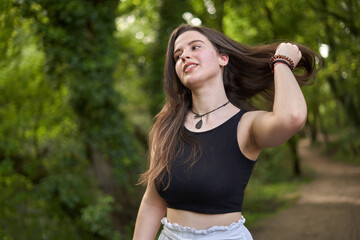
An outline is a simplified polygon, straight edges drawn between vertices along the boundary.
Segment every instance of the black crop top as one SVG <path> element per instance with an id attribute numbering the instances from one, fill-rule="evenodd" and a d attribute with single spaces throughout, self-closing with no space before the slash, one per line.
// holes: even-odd
<path id="1" fill-rule="evenodd" d="M 189 144 L 184 143 L 184 152 L 179 156 L 175 157 L 174 162 L 170 170 L 171 174 L 171 181 L 169 187 L 164 191 L 169 176 L 166 173 L 162 181 L 155 179 L 155 186 L 160 196 L 165 199 L 169 208 L 184 210 L 200 213 L 211 214 L 217 214 L 235 212 L 241 211 L 245 190 L 254 166 L 256 162 L 249 159 L 243 155 L 239 148 L 237 138 L 237 127 L 240 120 L 245 111 L 241 110 L 235 115 L 219 126 L 208 131 L 198 133 L 189 131 L 185 128 L 186 132 L 196 138 L 202 146 L 202 154 L 190 170 L 188 164 L 183 163 L 188 159 L 190 152 Z"/>

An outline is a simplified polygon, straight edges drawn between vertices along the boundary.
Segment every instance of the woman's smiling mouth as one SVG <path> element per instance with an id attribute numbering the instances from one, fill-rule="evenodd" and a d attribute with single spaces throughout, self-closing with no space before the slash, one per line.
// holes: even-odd
<path id="1" fill-rule="evenodd" d="M 193 69 L 198 66 L 198 64 L 192 63 L 189 63 L 185 64 L 185 65 L 183 69 L 184 72 L 187 73 L 191 71 Z"/>

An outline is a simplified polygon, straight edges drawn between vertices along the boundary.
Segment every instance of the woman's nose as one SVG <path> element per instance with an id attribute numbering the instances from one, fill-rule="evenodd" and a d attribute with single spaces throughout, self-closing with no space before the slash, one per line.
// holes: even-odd
<path id="1" fill-rule="evenodd" d="M 180 58 L 184 61 L 186 59 L 190 58 L 188 51 L 184 50 L 183 49 L 182 55 L 181 53 Z"/>

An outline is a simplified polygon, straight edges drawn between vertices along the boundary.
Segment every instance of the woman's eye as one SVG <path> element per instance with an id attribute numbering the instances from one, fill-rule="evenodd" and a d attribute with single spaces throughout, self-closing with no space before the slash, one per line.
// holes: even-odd
<path id="1" fill-rule="evenodd" d="M 192 49 L 195 50 L 201 47 L 199 46 L 195 45 L 197 46 L 193 46 Z"/>

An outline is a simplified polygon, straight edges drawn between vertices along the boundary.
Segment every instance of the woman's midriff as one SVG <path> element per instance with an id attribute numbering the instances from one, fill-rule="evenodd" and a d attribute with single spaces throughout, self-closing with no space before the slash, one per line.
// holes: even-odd
<path id="1" fill-rule="evenodd" d="M 182 210 L 167 208 L 167 220 L 171 223 L 176 223 L 182 226 L 193 228 L 200 230 L 201 229 L 205 229 L 209 228 L 213 226 L 228 226 L 235 222 L 238 222 L 241 218 L 241 212 L 237 212 L 221 214 L 204 214 L 198 213 Z"/>

